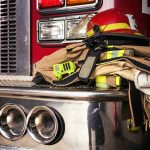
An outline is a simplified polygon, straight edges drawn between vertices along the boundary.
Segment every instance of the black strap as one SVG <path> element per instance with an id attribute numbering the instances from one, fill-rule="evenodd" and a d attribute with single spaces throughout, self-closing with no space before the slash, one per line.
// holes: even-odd
<path id="1" fill-rule="evenodd" d="M 99 39 L 102 39 L 103 41 L 107 40 L 107 44 L 112 45 L 134 45 L 139 46 L 137 45 L 142 46 L 148 46 L 149 44 L 150 39 L 148 37 L 136 35 L 131 35 L 119 33 L 99 33 L 101 34 L 97 34 L 89 38 L 86 38 L 84 41 Z"/>
<path id="2" fill-rule="evenodd" d="M 71 82 L 72 84 L 74 80 L 78 78 L 78 76 L 79 72 L 75 72 L 75 73 L 59 81 L 52 81 L 52 84 L 58 86 L 66 86 L 71 84 Z"/>
<path id="3" fill-rule="evenodd" d="M 33 80 L 32 81 L 37 84 L 47 84 L 49 82 L 46 81 L 41 73 L 37 72 Z"/>
<path id="4" fill-rule="evenodd" d="M 99 37 L 101 34 L 100 29 L 98 25 L 95 25 L 93 29 L 94 33 L 94 36 L 91 37 L 84 40 L 85 43 L 89 49 L 89 51 L 83 64 L 81 67 L 80 71 L 79 72 L 79 77 L 80 81 L 87 82 L 88 82 L 89 78 L 90 77 L 92 73 L 95 68 L 96 64 L 103 49 L 106 48 L 106 44 L 107 45 L 104 40 L 100 39 L 102 38 L 96 38 Z"/>
<path id="5" fill-rule="evenodd" d="M 141 97 L 141 93 L 140 91 L 136 89 L 134 82 L 131 82 L 130 80 L 129 85 L 129 101 L 131 113 L 133 121 L 135 126 L 140 126 L 142 125 L 144 120 L 143 115 L 143 110 Z"/>

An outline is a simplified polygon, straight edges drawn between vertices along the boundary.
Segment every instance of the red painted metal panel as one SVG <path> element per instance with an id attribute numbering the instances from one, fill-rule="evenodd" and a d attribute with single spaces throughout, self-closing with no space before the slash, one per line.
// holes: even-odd
<path id="1" fill-rule="evenodd" d="M 115 7 L 118 8 L 122 9 L 128 13 L 129 13 L 133 14 L 137 22 L 138 28 L 144 35 L 149 36 L 150 36 L 150 29 L 149 31 L 150 23 L 150 0 L 126 0 L 124 1 L 120 0 L 116 0 L 115 3 Z"/>
<path id="2" fill-rule="evenodd" d="M 58 48 L 43 47 L 37 43 L 36 30 L 36 23 L 38 19 L 42 18 L 44 17 L 40 16 L 36 9 L 36 0 L 32 0 L 31 13 L 32 11 L 31 22 L 31 38 L 32 36 L 31 41 L 32 39 L 31 46 L 31 57 L 32 61 L 31 59 L 32 64 L 36 63 L 39 59 L 40 60 L 43 56 L 48 55 L 52 53 L 58 49 Z"/>

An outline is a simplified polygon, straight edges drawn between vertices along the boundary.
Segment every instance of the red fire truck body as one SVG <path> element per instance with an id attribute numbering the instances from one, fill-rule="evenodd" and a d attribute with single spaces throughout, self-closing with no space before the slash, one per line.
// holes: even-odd
<path id="1" fill-rule="evenodd" d="M 126 120 L 122 119 L 122 108 L 128 104 L 128 95 L 126 89 L 106 90 L 100 90 L 93 87 L 82 86 L 55 87 L 45 84 L 36 85 L 31 81 L 33 72 L 32 68 L 35 63 L 45 56 L 51 54 L 61 48 L 69 44 L 82 41 L 86 37 L 83 33 L 75 38 L 71 36 L 71 30 L 75 28 L 87 15 L 89 19 L 97 13 L 113 8 L 117 8 L 121 9 L 128 14 L 132 14 L 136 19 L 139 31 L 144 35 L 150 37 L 150 0 L 128 0 L 124 1 L 120 0 L 8 0 L 1 0 L 0 3 L 0 86 L 0 149 L 11 150 L 9 149 L 20 150 L 24 149 L 47 150 L 51 149 L 54 150 L 99 150 L 103 149 L 110 150 L 131 150 L 136 149 L 149 150 L 149 135 L 142 132 L 139 128 L 134 132 L 129 132 Z M 83 32 L 86 32 L 85 27 Z"/>
<path id="2" fill-rule="evenodd" d="M 150 27 L 150 2 L 147 0 L 130 1 L 126 0 L 127 1 L 113 0 L 105 0 L 100 8 L 93 12 L 100 12 L 108 9 L 115 8 L 119 8 L 125 11 L 125 12 L 133 14 L 137 22 L 138 26 L 138 28 L 144 35 L 149 36 L 150 36 L 149 25 Z M 36 5 L 34 0 L 32 6 L 33 6 L 32 13 L 32 46 L 32 63 L 35 63 L 45 55 L 47 55 L 53 52 L 58 49 L 58 47 L 56 48 L 44 47 L 44 49 L 37 43 L 36 30 L 36 23 L 38 19 L 43 18 L 53 18 L 54 16 L 55 15 L 42 16 L 36 9 Z M 67 14 L 65 14 L 59 14 L 59 16 L 63 16 Z M 77 14 L 83 14 L 83 12 L 79 13 Z M 74 13 L 73 13 L 70 15 L 74 15 Z"/>

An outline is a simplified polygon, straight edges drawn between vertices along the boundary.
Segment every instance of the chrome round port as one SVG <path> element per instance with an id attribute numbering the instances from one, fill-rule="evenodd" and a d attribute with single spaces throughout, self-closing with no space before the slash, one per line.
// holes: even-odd
<path id="1" fill-rule="evenodd" d="M 7 104 L 3 106 L 0 111 L 0 131 L 3 137 L 7 138 L 5 139 L 13 140 L 17 140 L 21 138 L 24 134 L 26 131 L 27 126 L 26 123 L 26 117 L 25 113 L 22 108 L 22 106 L 20 106 L 13 104 Z"/>
<path id="2" fill-rule="evenodd" d="M 43 144 L 49 144 L 54 140 L 57 135 L 58 131 L 58 121 L 57 117 L 55 113 L 51 108 L 44 106 L 36 106 L 38 107 L 34 107 L 29 113 L 27 117 L 27 129 L 31 137 L 36 141 Z"/>

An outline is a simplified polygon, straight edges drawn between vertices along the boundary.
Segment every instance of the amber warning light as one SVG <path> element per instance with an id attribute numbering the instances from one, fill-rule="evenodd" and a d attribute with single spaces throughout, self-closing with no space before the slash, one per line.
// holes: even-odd
<path id="1" fill-rule="evenodd" d="M 66 0 L 66 4 L 69 6 L 76 5 L 89 4 L 94 3 L 96 1 L 94 0 Z"/>
<path id="2" fill-rule="evenodd" d="M 39 9 L 40 7 L 41 9 L 44 8 L 48 8 L 59 7 L 63 7 L 66 3 L 66 6 L 71 6 L 82 5 L 95 3 L 96 0 L 38 0 Z"/>

